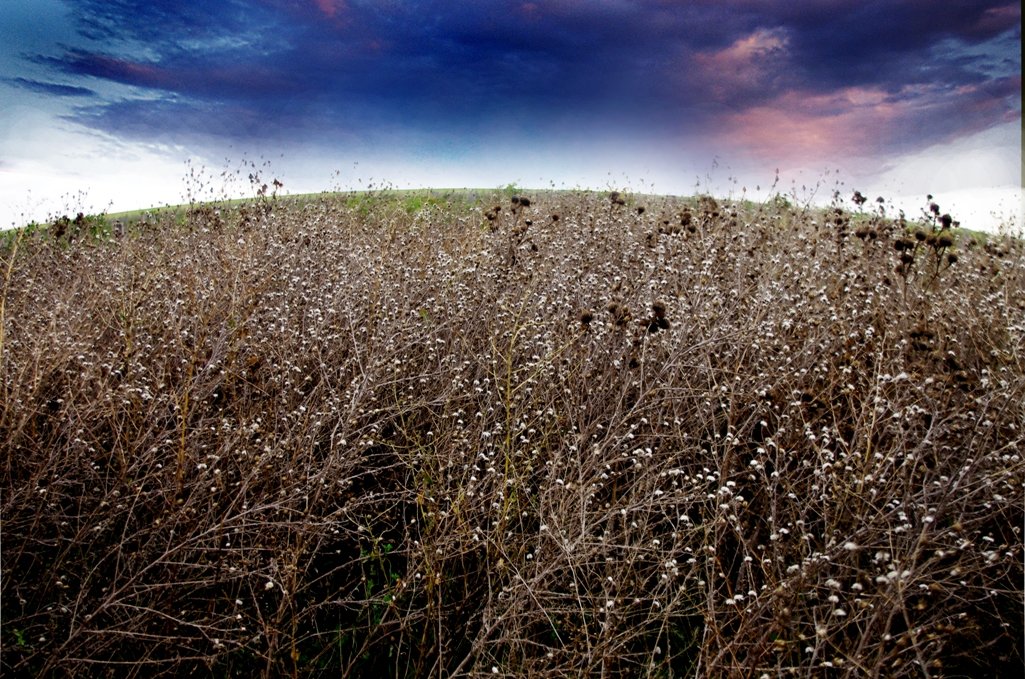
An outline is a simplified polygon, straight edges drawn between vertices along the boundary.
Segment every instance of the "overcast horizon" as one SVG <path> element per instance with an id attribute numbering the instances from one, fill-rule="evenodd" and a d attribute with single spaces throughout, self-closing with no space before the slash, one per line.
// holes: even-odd
<path id="1" fill-rule="evenodd" d="M 845 198 L 856 189 L 915 214 L 929 193 L 968 228 L 992 230 L 1003 220 L 1022 226 L 1021 91 L 1021 16 L 1019 2 L 795 0 L 617 0 L 460 3 L 338 0 L 285 0 L 145 2 L 141 0 L 6 0 L 0 14 L 0 229 L 72 211 L 114 211 L 251 193 L 246 176 L 254 166 L 293 193 L 370 187 L 494 187 L 623 189 L 673 195 L 700 191 L 763 198 L 772 190 L 819 202 L 839 189 Z"/>

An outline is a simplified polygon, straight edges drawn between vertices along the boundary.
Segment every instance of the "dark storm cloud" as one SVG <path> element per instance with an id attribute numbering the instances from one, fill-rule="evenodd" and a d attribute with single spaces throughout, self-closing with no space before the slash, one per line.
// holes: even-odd
<path id="1" fill-rule="evenodd" d="M 156 61 L 139 61 L 129 58 L 94 53 L 78 49 L 67 50 L 62 59 L 40 58 L 37 62 L 57 67 L 66 74 L 91 77 L 145 89 L 206 98 L 214 102 L 224 98 L 245 97 L 257 92 L 272 96 L 278 96 L 290 90 L 295 81 L 280 69 L 232 60 L 211 60 L 190 54 L 178 53 Z"/>
<path id="2" fill-rule="evenodd" d="M 133 137 L 185 136 L 314 138 L 339 131 L 372 134 L 376 128 L 442 135 L 485 135 L 494 130 L 534 131 L 549 136 L 579 129 L 632 130 L 649 135 L 717 135 L 778 153 L 807 131 L 846 130 L 852 145 L 871 150 L 900 138 L 905 145 L 956 137 L 1020 115 L 1020 51 L 1008 53 L 1006 36 L 1021 35 L 1019 4 L 995 1 L 753 0 L 679 2 L 644 0 L 485 1 L 472 3 L 335 0 L 268 0 L 158 3 L 129 0 L 87 0 L 70 3 L 83 40 L 57 57 L 36 59 L 66 77 L 113 82 L 135 88 L 138 96 L 82 107 L 73 115 L 86 124 Z M 815 145 L 798 138 L 807 154 Z"/>
<path id="3" fill-rule="evenodd" d="M 954 0 L 942 3 L 918 1 L 898 2 L 879 0 L 811 3 L 805 8 L 801 3 L 783 4 L 777 18 L 791 30 L 794 60 L 801 64 L 810 85 L 820 88 L 860 84 L 883 84 L 892 87 L 938 81 L 963 83 L 973 79 L 970 62 L 959 61 L 955 52 L 944 53 L 938 50 L 945 41 L 955 41 L 965 45 L 981 44 L 1007 32 L 1016 31 L 1020 34 L 1021 18 L 1019 4 L 1000 1 Z"/>

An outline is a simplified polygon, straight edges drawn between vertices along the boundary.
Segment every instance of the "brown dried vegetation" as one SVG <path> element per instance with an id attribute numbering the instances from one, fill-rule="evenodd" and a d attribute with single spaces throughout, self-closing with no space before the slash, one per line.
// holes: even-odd
<path id="1" fill-rule="evenodd" d="M 0 418 L 2 458 L 2 669 L 12 676 L 588 676 L 1020 676 L 1022 672 L 1022 552 L 1025 398 L 1025 252 L 1017 239 L 992 239 L 986 247 L 967 247 L 946 236 L 879 220 L 846 235 L 856 221 L 842 209 L 824 213 L 712 200 L 648 202 L 645 209 L 624 210 L 621 195 L 561 194 L 517 198 L 507 210 L 457 203 L 409 213 L 386 199 L 352 206 L 337 200 L 194 210 L 185 226 L 157 217 L 114 240 L 32 237 L 3 252 Z"/>

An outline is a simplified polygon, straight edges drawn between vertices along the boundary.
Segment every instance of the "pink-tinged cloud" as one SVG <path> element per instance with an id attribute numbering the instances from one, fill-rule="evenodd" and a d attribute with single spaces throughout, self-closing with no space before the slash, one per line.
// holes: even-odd
<path id="1" fill-rule="evenodd" d="M 802 162 L 811 159 L 829 158 L 857 152 L 862 146 L 872 130 L 887 126 L 898 114 L 896 105 L 886 102 L 885 94 L 877 90 L 862 88 L 850 88 L 833 95 L 812 95 L 790 91 L 768 104 L 725 116 L 720 127 L 720 133 L 729 145 L 749 150 L 755 157 L 783 164 L 795 161 Z"/>
<path id="2" fill-rule="evenodd" d="M 294 92 L 297 86 L 296 81 L 274 66 L 241 63 L 167 66 L 159 64 L 133 61 L 106 55 L 77 51 L 70 54 L 68 59 L 61 64 L 65 72 L 99 78 L 137 87 L 204 96 L 231 94 L 240 95 L 266 95 L 270 93 L 284 94 Z"/>
<path id="3" fill-rule="evenodd" d="M 952 92 L 929 86 L 908 86 L 895 95 L 877 87 L 848 87 L 829 94 L 819 94 L 790 90 L 766 103 L 722 116 L 716 122 L 716 136 L 725 146 L 749 153 L 760 160 L 793 167 L 845 157 L 858 158 L 899 152 L 909 138 L 914 142 L 941 143 L 960 136 L 980 131 L 1014 116 L 1007 108 L 1004 95 L 1021 87 L 1019 79 L 1004 84 L 1001 92 L 987 91 L 977 85 L 964 86 Z"/>
<path id="4" fill-rule="evenodd" d="M 754 91 L 765 91 L 785 73 L 785 65 L 788 58 L 788 37 L 783 29 L 758 29 L 753 32 L 739 38 L 727 47 L 713 51 L 698 52 L 691 57 L 688 78 L 701 82 L 716 101 L 734 100 Z"/>
<path id="5" fill-rule="evenodd" d="M 1021 5 L 1016 2 L 1000 7 L 988 8 L 970 28 L 968 32 L 974 35 L 994 35 L 1010 29 L 1021 24 Z"/>
<path id="6" fill-rule="evenodd" d="M 81 52 L 75 54 L 73 58 L 68 61 L 72 70 L 88 75 L 112 80 L 128 84 L 148 87 L 169 88 L 174 85 L 173 79 L 167 71 L 154 65 L 126 60 L 99 54 L 92 54 Z"/>
<path id="7" fill-rule="evenodd" d="M 737 39 L 730 46 L 702 57 L 711 65 L 728 67 L 732 66 L 739 67 L 749 66 L 768 55 L 785 50 L 788 41 L 784 32 L 779 29 L 764 29 L 760 28 L 746 36 Z"/>
<path id="8" fill-rule="evenodd" d="M 530 18 L 534 18 L 538 16 L 540 12 L 540 9 L 537 3 L 531 2 L 524 2 L 519 5 L 518 12 L 525 17 Z"/>
<path id="9" fill-rule="evenodd" d="M 347 11 L 348 7 L 346 0 L 314 0 L 319 11 L 326 17 L 332 19 L 336 18 L 338 15 Z"/>

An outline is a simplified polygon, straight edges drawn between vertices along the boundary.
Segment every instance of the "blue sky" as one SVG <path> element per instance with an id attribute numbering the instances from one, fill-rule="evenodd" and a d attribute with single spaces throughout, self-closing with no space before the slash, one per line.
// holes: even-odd
<path id="1" fill-rule="evenodd" d="M 1021 209 L 1021 16 L 1018 2 L 887 0 L 600 0 L 433 2 L 333 0 L 175 0 L 4 0 L 0 19 L 0 228 L 58 211 L 120 209 L 180 201 L 189 194 L 245 193 L 247 182 L 229 181 L 233 171 L 255 164 L 292 192 L 369 186 L 493 186 L 622 188 L 680 194 L 702 191 L 764 193 L 779 173 L 778 189 L 827 198 L 837 183 L 917 205 L 931 192 L 981 225 L 990 207 L 1019 218 Z"/>

